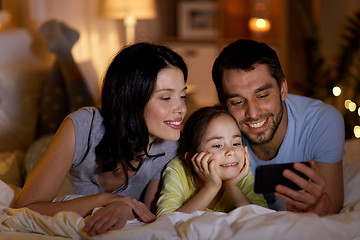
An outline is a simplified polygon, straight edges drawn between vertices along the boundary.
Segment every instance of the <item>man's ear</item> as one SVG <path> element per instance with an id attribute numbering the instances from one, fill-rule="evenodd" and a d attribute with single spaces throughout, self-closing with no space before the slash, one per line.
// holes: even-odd
<path id="1" fill-rule="evenodd" d="M 282 102 L 283 100 L 284 102 L 287 97 L 288 91 L 288 87 L 286 79 L 284 77 L 284 79 L 281 84 L 281 88 L 280 90 Z"/>

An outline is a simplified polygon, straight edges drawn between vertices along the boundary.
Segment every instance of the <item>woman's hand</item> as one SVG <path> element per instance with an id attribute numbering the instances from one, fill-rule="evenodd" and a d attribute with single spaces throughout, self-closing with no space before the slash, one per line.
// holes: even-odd
<path id="1" fill-rule="evenodd" d="M 83 231 L 87 232 L 91 236 L 104 233 L 110 230 L 119 229 L 123 228 L 128 220 L 134 219 L 135 217 L 131 208 L 126 204 L 120 201 L 115 201 L 106 206 L 99 209 L 87 220 Z"/>
<path id="2" fill-rule="evenodd" d="M 204 187 L 209 189 L 214 188 L 220 189 L 222 185 L 222 181 L 220 177 L 218 175 L 215 169 L 215 162 L 211 160 L 212 153 L 200 152 L 201 153 L 196 153 L 191 159 L 194 169 L 204 184 Z"/>
<path id="3" fill-rule="evenodd" d="M 310 160 L 310 167 L 300 163 L 294 163 L 294 168 L 309 177 L 309 181 L 299 176 L 290 170 L 286 170 L 283 172 L 283 176 L 289 179 L 298 185 L 302 190 L 300 191 L 296 191 L 282 185 L 275 186 L 276 191 L 274 195 L 286 201 L 288 210 L 296 212 L 314 212 L 320 215 L 325 215 L 329 214 L 332 208 L 329 204 L 331 205 L 330 199 L 324 195 L 323 191 L 325 186 L 325 181 L 317 169 L 314 161 Z"/>
<path id="4" fill-rule="evenodd" d="M 124 227 L 127 221 L 135 218 L 135 214 L 139 217 L 141 221 L 146 222 L 151 222 L 155 220 L 156 216 L 151 213 L 142 202 L 136 200 L 132 198 L 119 196 L 120 197 L 114 197 L 110 202 L 110 203 L 96 211 L 87 221 L 83 231 L 87 232 L 91 236 L 104 233 L 110 230 L 120 229 Z"/>

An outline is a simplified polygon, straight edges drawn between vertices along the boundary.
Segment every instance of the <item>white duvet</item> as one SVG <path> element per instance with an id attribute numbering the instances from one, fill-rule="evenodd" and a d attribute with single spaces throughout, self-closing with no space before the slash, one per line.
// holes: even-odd
<path id="1" fill-rule="evenodd" d="M 92 239 L 116 240 L 121 239 L 139 240 L 144 239 L 187 239 L 192 240 L 201 239 L 249 239 L 253 240 L 270 239 L 279 240 L 283 239 L 292 240 L 302 239 L 331 240 L 360 240 L 360 139 L 346 142 L 345 148 L 346 154 L 343 162 L 344 184 L 345 195 L 344 202 L 345 206 L 339 214 L 319 218 L 316 214 L 297 214 L 289 212 L 277 212 L 254 205 L 250 205 L 238 208 L 229 213 L 196 212 L 191 214 L 179 213 L 172 213 L 162 216 L 152 223 L 145 224 L 135 220 L 128 222 L 124 229 L 112 231 L 92 238 L 86 235 L 82 230 L 86 220 L 73 212 L 62 212 L 52 217 L 42 215 L 25 208 L 21 209 L 15 209 L 11 208 L 13 200 L 19 189 L 12 188 L 0 180 L 0 239 L 15 240 L 37 240 Z"/>
<path id="2" fill-rule="evenodd" d="M 61 212 L 52 217 L 39 214 L 26 208 L 18 209 L 9 208 L 4 203 L 0 207 L 0 239 L 51 239 L 67 238 L 74 239 L 102 239 L 106 240 L 131 239 L 203 239 L 292 239 L 324 239 L 331 240 L 360 239 L 360 200 L 350 204 L 338 214 L 319 218 L 316 214 L 297 214 L 289 212 L 277 212 L 254 205 L 250 205 L 238 208 L 227 214 L 223 213 L 204 212 L 200 211 L 189 214 L 175 212 L 162 216 L 152 223 L 146 225 L 136 220 L 128 221 L 124 229 L 112 231 L 92 238 L 82 231 L 85 222 L 84 218 L 73 212 Z M 1 183 L 2 190 L 11 192 L 10 188 Z"/>

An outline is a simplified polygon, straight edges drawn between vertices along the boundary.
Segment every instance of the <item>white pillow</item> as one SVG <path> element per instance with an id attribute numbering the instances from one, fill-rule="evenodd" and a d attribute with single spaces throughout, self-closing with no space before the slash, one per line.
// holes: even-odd
<path id="1" fill-rule="evenodd" d="M 29 148 L 26 154 L 24 159 L 25 173 L 25 180 L 29 175 L 34 169 L 46 151 L 52 139 L 53 135 L 54 134 L 48 134 L 50 135 L 43 136 L 36 140 Z M 75 190 L 74 186 L 71 179 L 70 175 L 68 174 L 65 179 L 63 184 L 57 195 L 57 197 L 74 194 Z"/>
<path id="2" fill-rule="evenodd" d="M 11 65 L 9 66 L 1 66 L 0 71 L 0 151 L 26 150 L 33 141 L 35 137 L 35 132 L 38 113 L 38 107 L 43 86 L 48 74 L 48 70 L 43 67 L 31 65 Z"/>
<path id="3" fill-rule="evenodd" d="M 1 152 L 0 155 L 0 180 L 1 180 L 7 184 L 10 184 L 18 187 L 22 187 L 24 182 L 25 173 L 24 164 L 23 166 L 24 153 L 20 151 L 15 151 L 13 152 Z"/>
<path id="4" fill-rule="evenodd" d="M 360 200 L 360 143 L 360 139 L 352 139 L 345 142 L 345 155 L 343 161 L 344 188 L 344 206 L 352 202 Z"/>

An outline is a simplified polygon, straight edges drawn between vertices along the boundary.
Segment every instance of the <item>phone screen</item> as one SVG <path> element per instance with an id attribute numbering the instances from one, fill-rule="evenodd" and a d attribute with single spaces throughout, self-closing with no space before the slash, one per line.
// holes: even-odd
<path id="1" fill-rule="evenodd" d="M 284 163 L 286 164 L 281 164 L 261 165 L 256 168 L 255 177 L 255 184 L 254 191 L 257 193 L 271 193 L 275 192 L 275 185 L 279 184 L 283 185 L 295 190 L 300 190 L 300 187 L 296 184 L 283 176 L 282 173 L 285 169 L 289 169 L 300 176 L 307 180 L 309 179 L 307 176 L 293 168 L 293 163 Z M 310 162 L 301 162 L 304 164 L 310 167 Z"/>

